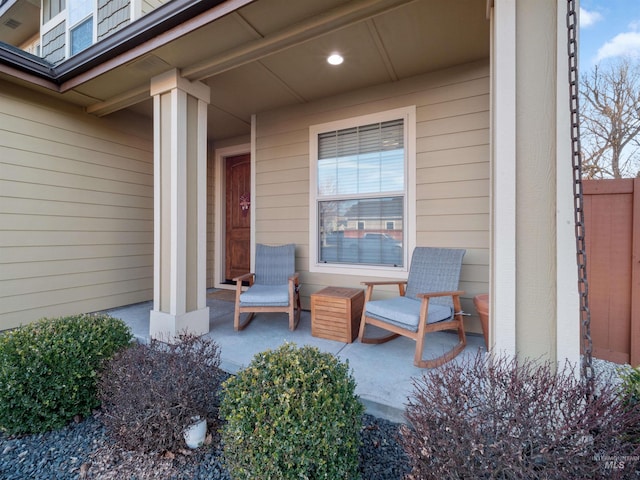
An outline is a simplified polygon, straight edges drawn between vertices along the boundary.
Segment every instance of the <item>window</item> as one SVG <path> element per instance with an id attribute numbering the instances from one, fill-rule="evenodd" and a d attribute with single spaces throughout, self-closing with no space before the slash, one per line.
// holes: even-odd
<path id="1" fill-rule="evenodd" d="M 93 44 L 93 16 L 94 2 L 91 0 L 68 0 L 68 23 L 71 27 L 69 33 L 70 56 L 75 55 Z"/>
<path id="2" fill-rule="evenodd" d="M 412 169 L 415 162 L 411 159 L 411 144 L 415 142 L 415 108 L 411 107 L 358 118 L 311 127 L 310 132 L 312 185 L 311 190 L 311 271 L 344 271 L 348 269 L 406 271 L 407 253 L 413 242 L 408 232 L 413 230 L 409 213 L 413 211 L 409 198 L 410 187 L 408 179 L 414 177 Z"/>
<path id="3" fill-rule="evenodd" d="M 87 48 L 93 44 L 93 18 L 90 17 L 72 28 L 70 32 L 70 55 L 74 55 Z"/>
<path id="4" fill-rule="evenodd" d="M 65 0 L 43 0 L 43 10 L 42 19 L 43 25 L 61 12 L 66 8 Z"/>

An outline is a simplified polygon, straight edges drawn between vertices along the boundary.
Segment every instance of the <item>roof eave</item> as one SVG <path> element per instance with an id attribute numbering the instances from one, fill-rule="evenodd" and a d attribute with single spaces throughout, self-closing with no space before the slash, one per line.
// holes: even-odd
<path id="1" fill-rule="evenodd" d="M 17 70 L 49 81 L 53 81 L 55 74 L 55 69 L 54 65 L 41 58 L 26 52 L 4 42 L 0 42 L 0 59 L 4 64 Z"/>
<path id="2" fill-rule="evenodd" d="M 81 74 L 127 51 L 132 49 L 153 38 L 220 4 L 226 0 L 171 0 L 120 30 L 61 63 L 55 67 L 55 82 L 61 84 L 73 77 Z"/>
<path id="3" fill-rule="evenodd" d="M 57 65 L 52 64 L 41 58 L 27 53 L 4 42 L 0 42 L 0 62 L 6 65 L 11 69 L 49 81 L 59 86 L 71 79 L 88 71 L 170 30 L 219 5 L 223 4 L 227 0 L 171 0 L 139 19 L 101 41 Z"/>

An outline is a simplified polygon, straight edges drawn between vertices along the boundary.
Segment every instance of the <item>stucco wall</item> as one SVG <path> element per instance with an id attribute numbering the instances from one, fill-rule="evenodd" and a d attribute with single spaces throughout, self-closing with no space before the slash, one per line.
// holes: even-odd
<path id="1" fill-rule="evenodd" d="M 332 275 L 309 272 L 309 126 L 415 104 L 417 113 L 416 166 L 416 244 L 420 246 L 441 246 L 465 248 L 467 252 L 464 261 L 461 286 L 466 292 L 463 302 L 463 309 L 476 314 L 471 300 L 475 294 L 489 292 L 489 66 L 487 60 L 312 103 L 258 115 L 256 130 L 256 242 L 272 244 L 294 242 L 297 246 L 297 269 L 301 272 L 303 301 L 308 309 L 310 294 L 327 285 L 359 287 L 363 278 L 351 275 Z M 480 331 L 475 318 L 470 324 L 471 330 Z"/>
<path id="2" fill-rule="evenodd" d="M 43 317 L 98 310 L 151 299 L 153 295 L 153 134 L 151 121 L 122 116 L 100 119 L 83 113 L 80 109 L 59 103 L 7 83 L 0 82 L 0 329 L 11 328 Z"/>

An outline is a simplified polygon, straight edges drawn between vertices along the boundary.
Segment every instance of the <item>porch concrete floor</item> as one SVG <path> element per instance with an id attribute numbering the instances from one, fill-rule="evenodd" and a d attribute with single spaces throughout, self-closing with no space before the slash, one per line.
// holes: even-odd
<path id="1" fill-rule="evenodd" d="M 242 332 L 235 332 L 233 328 L 234 302 L 208 298 L 207 303 L 210 310 L 210 331 L 208 335 L 216 341 L 221 351 L 221 368 L 230 373 L 234 373 L 248 365 L 256 353 L 269 349 L 276 349 L 285 342 L 292 342 L 300 346 L 310 345 L 335 355 L 342 360 L 347 360 L 357 383 L 356 391 L 366 407 L 368 413 L 396 422 L 404 421 L 404 408 L 413 389 L 412 379 L 421 377 L 425 370 L 412 366 L 415 344 L 413 340 L 401 337 L 380 345 L 362 344 L 356 339 L 352 344 L 312 337 L 311 332 L 311 316 L 309 311 L 303 311 L 297 329 L 293 332 L 288 331 L 288 318 L 286 314 L 274 313 L 258 313 L 250 324 Z M 149 313 L 152 308 L 152 302 L 145 302 L 106 311 L 112 316 L 121 319 L 130 326 L 134 335 L 141 341 L 147 341 L 149 334 Z M 455 332 L 436 332 L 426 335 L 424 358 L 432 358 L 451 348 L 457 340 Z M 467 348 L 453 362 L 475 355 L 478 350 L 486 351 L 482 335 L 467 334 Z"/>

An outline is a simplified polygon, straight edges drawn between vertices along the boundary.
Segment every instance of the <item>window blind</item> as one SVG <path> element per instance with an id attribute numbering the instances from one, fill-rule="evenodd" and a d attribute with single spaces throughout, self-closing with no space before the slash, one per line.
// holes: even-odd
<path id="1" fill-rule="evenodd" d="M 396 120 L 328 132 L 320 134 L 318 138 L 319 148 L 319 159 L 327 159 L 353 156 L 367 153 L 389 151 L 404 148 L 404 119 Z"/>
<path id="2" fill-rule="evenodd" d="M 336 196 L 400 192 L 404 191 L 404 165 L 405 161 L 404 138 L 404 119 L 395 120 L 326 132 L 318 134 L 318 195 L 323 196 L 329 195 Z"/>

